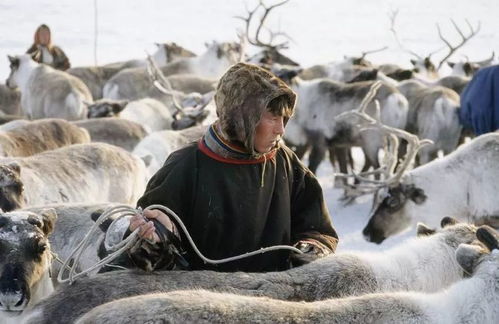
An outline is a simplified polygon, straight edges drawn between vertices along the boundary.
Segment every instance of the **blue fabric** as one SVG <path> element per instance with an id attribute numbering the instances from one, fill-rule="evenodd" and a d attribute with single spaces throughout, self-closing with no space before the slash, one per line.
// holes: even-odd
<path id="1" fill-rule="evenodd" d="M 499 129 L 499 65 L 489 67 L 479 70 L 463 91 L 461 95 L 461 99 L 460 120 L 464 127 L 473 130 L 476 135 L 480 135 L 485 133 L 492 132 Z"/>

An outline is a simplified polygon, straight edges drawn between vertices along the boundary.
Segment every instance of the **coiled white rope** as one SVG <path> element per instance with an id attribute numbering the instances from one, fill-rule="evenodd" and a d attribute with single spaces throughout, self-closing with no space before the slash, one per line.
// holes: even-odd
<path id="1" fill-rule="evenodd" d="M 115 245 L 107 247 L 115 252 L 110 254 L 91 267 L 78 273 L 75 272 L 82 254 L 90 242 L 92 235 L 104 221 L 115 214 L 119 214 L 113 221 L 109 227 L 110 229 L 121 218 L 127 216 L 133 216 L 144 213 L 141 209 L 136 209 L 126 205 L 119 205 L 108 209 L 98 218 L 83 239 L 67 258 L 60 269 L 57 278 L 58 282 L 62 283 L 67 282 L 71 284 L 78 278 L 85 275 L 94 270 L 112 261 L 118 257 L 141 239 L 138 235 L 140 228 L 135 229 L 126 239 Z M 276 250 L 289 250 L 299 254 L 304 253 L 295 247 L 284 245 L 278 245 L 265 248 L 232 257 L 216 260 L 207 258 L 200 252 L 182 221 L 177 214 L 167 207 L 157 204 L 148 207 L 143 210 L 158 209 L 162 211 L 167 215 L 175 219 L 185 234 L 194 251 L 205 263 L 216 264 L 225 263 L 263 253 Z M 68 278 L 63 278 L 64 274 L 68 269 L 69 273 Z M 73 261 L 73 265 L 69 265 Z"/>

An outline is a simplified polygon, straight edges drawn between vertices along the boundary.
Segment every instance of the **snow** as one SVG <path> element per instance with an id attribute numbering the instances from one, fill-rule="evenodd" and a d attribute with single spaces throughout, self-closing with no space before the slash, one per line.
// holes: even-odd
<path id="1" fill-rule="evenodd" d="M 305 66 L 340 59 L 345 55 L 357 55 L 364 51 L 389 46 L 390 50 L 368 56 L 377 63 L 394 62 L 409 66 L 409 55 L 399 49 L 390 32 L 389 12 L 399 9 L 396 25 L 401 41 L 410 49 L 421 55 L 428 54 L 443 46 L 437 35 L 435 23 L 440 23 L 443 32 L 454 45 L 460 37 L 452 28 L 449 18 L 453 18 L 466 32 L 465 19 L 474 25 L 480 20 L 482 27 L 480 33 L 465 46 L 455 57 L 461 60 L 465 54 L 472 60 L 485 59 L 494 50 L 499 53 L 499 33 L 499 20 L 495 18 L 499 12 L 499 0 L 418 0 L 354 0 L 344 1 L 310 0 L 304 1 L 292 0 L 284 6 L 275 9 L 268 19 L 268 26 L 273 29 L 285 31 L 293 40 L 286 54 Z M 200 54 L 204 49 L 204 43 L 214 39 L 223 41 L 236 40 L 236 28 L 243 28 L 243 22 L 233 17 L 245 14 L 245 2 L 250 9 L 255 6 L 256 0 L 246 1 L 214 0 L 206 1 L 146 0 L 142 1 L 130 0 L 115 1 L 107 0 L 97 0 L 98 32 L 97 60 L 99 64 L 128 59 L 144 57 L 144 51 L 154 52 L 154 42 L 174 41 Z M 39 24 L 46 23 L 52 28 L 54 42 L 65 50 L 74 66 L 94 65 L 94 0 L 75 1 L 65 0 L 0 0 L 0 7 L 0 72 L 0 80 L 5 80 L 8 75 L 8 66 L 6 55 L 21 54 L 31 45 L 34 31 Z M 441 51 L 433 56 L 438 59 L 444 55 L 445 51 Z M 278 1 L 266 0 L 267 4 Z"/>
<path id="2" fill-rule="evenodd" d="M 495 0 L 389 0 L 352 0 L 346 1 L 312 0 L 301 1 L 293 0 L 284 6 L 275 9 L 267 23 L 272 29 L 285 31 L 293 40 L 285 54 L 305 66 L 341 59 L 345 55 L 358 55 L 363 51 L 389 46 L 388 50 L 367 56 L 375 63 L 397 63 L 408 67 L 411 56 L 399 48 L 390 31 L 389 12 L 399 9 L 396 25 L 399 37 L 406 47 L 423 56 L 444 46 L 437 36 L 435 23 L 440 23 L 443 32 L 454 45 L 460 40 L 448 19 L 453 18 L 466 32 L 465 19 L 474 25 L 480 20 L 482 31 L 452 58 L 463 59 L 466 54 L 472 61 L 488 58 L 494 49 L 499 55 L 499 18 L 499 1 Z M 212 40 L 227 41 L 237 41 L 236 28 L 243 28 L 243 23 L 233 17 L 245 14 L 245 2 L 225 0 L 195 1 L 159 0 L 124 0 L 120 1 L 96 0 L 98 17 L 97 62 L 101 64 L 135 58 L 143 58 L 146 50 L 151 53 L 155 50 L 154 43 L 174 41 L 188 49 L 200 54 L 204 49 L 204 43 Z M 52 28 L 54 43 L 62 47 L 69 57 L 73 66 L 94 65 L 94 0 L 77 1 L 63 0 L 0 0 L 0 80 L 5 80 L 9 72 L 7 54 L 14 55 L 23 53 L 31 45 L 36 27 L 43 22 Z M 369 217 L 371 198 L 367 196 L 348 206 L 343 206 L 339 199 L 342 191 L 333 187 L 334 181 L 330 164 L 325 160 L 317 171 L 334 224 L 340 236 L 339 250 L 368 250 L 385 249 L 415 235 L 413 228 L 378 245 L 366 242 L 361 233 Z M 437 60 L 442 58 L 446 51 L 442 50 L 432 56 Z M 257 1 L 247 1 L 247 7 L 252 9 Z M 360 158 L 358 151 L 354 158 Z"/>

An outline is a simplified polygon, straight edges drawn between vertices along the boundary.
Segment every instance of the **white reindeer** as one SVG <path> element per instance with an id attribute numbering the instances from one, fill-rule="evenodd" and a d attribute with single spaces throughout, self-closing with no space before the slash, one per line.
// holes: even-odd
<path id="1" fill-rule="evenodd" d="M 56 70 L 44 64 L 39 64 L 32 60 L 31 56 L 27 55 L 22 55 L 13 57 L 9 56 L 11 72 L 7 81 L 7 86 L 14 88 L 19 87 L 21 94 L 21 104 L 24 115 L 30 119 L 53 118 L 60 118 L 69 120 L 86 119 L 87 109 L 83 101 L 92 101 L 92 97 L 90 92 L 84 83 L 75 77 L 65 72 Z"/>
<path id="2" fill-rule="evenodd" d="M 433 144 L 422 148 L 418 154 L 418 164 L 424 164 L 436 158 L 439 150 L 443 151 L 444 155 L 448 154 L 456 149 L 461 134 L 462 128 L 459 118 L 459 112 L 460 102 L 459 95 L 454 91 L 446 87 L 438 86 L 428 87 L 418 81 L 412 80 L 401 81 L 397 88 L 409 100 L 409 110 L 405 129 L 421 138 L 433 140 Z"/>
<path id="3" fill-rule="evenodd" d="M 132 153 L 137 156 L 144 158 L 151 157 L 148 167 L 149 173 L 152 175 L 158 171 L 171 153 L 190 143 L 200 139 L 204 134 L 208 126 L 201 125 L 199 126 L 190 127 L 182 130 L 165 130 L 151 133 L 136 145 Z"/>
<path id="4" fill-rule="evenodd" d="M 120 100 L 101 99 L 88 106 L 88 117 L 92 118 L 109 117 L 118 116 L 123 119 L 138 123 L 138 124 L 142 125 L 147 132 L 154 132 L 168 129 L 172 129 L 172 124 L 174 119 L 169 109 L 162 103 L 156 99 L 148 98 L 132 101 Z"/>
<path id="5" fill-rule="evenodd" d="M 499 133 L 491 133 L 480 136 L 461 146 L 454 152 L 444 157 L 409 171 L 399 168 L 395 181 L 389 182 L 376 193 L 373 211 L 369 222 L 362 232 L 369 241 L 380 243 L 386 238 L 400 232 L 420 220 L 434 227 L 442 215 L 452 215 L 458 219 L 472 222 L 497 224 L 497 215 L 499 215 L 499 202 L 491 196 L 499 189 L 499 185 L 495 180 L 499 175 L 499 167 L 496 162 L 499 158 Z"/>
<path id="6" fill-rule="evenodd" d="M 146 62 L 145 58 L 140 60 L 132 60 L 107 64 L 102 66 L 80 67 L 74 67 L 67 70 L 68 73 L 81 79 L 91 91 L 94 100 L 101 99 L 104 85 L 111 77 L 120 71 L 127 68 L 144 67 L 146 66 Z M 182 57 L 193 57 L 196 55 L 191 52 L 174 43 L 165 43 L 161 44 L 157 44 L 157 51 L 152 55 L 152 59 L 161 67 Z"/>
<path id="7" fill-rule="evenodd" d="M 196 290 L 173 292 L 165 294 L 153 294 L 122 299 L 97 307 L 80 318 L 76 323 L 81 324 L 119 323 L 136 320 L 145 321 L 162 321 L 170 323 L 211 323 L 216 322 L 245 323 L 249 322 L 268 323 L 370 323 L 379 323 L 452 324 L 456 323 L 493 324 L 499 322 L 499 242 L 492 229 L 483 226 L 477 233 L 477 237 L 491 252 L 475 245 L 461 244 L 455 253 L 455 257 L 464 270 L 473 274 L 471 278 L 457 282 L 445 290 L 431 294 L 419 292 L 404 292 L 369 294 L 363 296 L 306 303 L 279 301 L 268 298 L 250 297 Z"/>
<path id="8" fill-rule="evenodd" d="M 180 59 L 161 68 L 162 73 L 166 76 L 177 74 L 193 74 L 207 78 L 217 79 L 232 65 L 238 62 L 240 47 L 237 43 L 219 43 L 213 42 L 207 49 L 205 53 L 197 57 Z M 137 99 L 135 95 L 130 95 L 131 92 L 136 93 L 135 87 L 151 89 L 151 82 L 146 68 L 137 68 L 135 69 L 127 69 L 120 72 L 114 76 L 105 84 L 103 94 L 104 98 L 115 99 Z"/>
<path id="9" fill-rule="evenodd" d="M 350 124 L 338 121 L 334 118 L 340 114 L 357 108 L 372 85 L 373 81 L 358 82 L 350 84 L 324 79 L 318 79 L 306 81 L 294 77 L 291 84 L 292 89 L 298 94 L 298 98 L 295 115 L 289 122 L 287 127 L 293 130 L 285 135 L 285 139 L 293 144 L 304 141 L 303 134 L 309 132 L 318 133 L 335 145 L 362 146 L 367 162 L 364 168 L 364 172 L 371 166 L 379 168 L 378 153 L 384 144 L 382 136 L 373 130 L 360 133 Z M 408 103 L 405 97 L 396 89 L 385 83 L 381 83 L 381 91 L 375 96 L 381 103 L 381 121 L 396 128 L 405 128 L 407 119 Z M 368 111 L 372 116 L 375 112 L 374 105 L 370 105 Z"/>
<path id="10" fill-rule="evenodd" d="M 306 265 L 281 272 L 257 273 L 224 273 L 209 271 L 164 271 L 153 275 L 134 271 L 111 272 L 79 280 L 69 287 L 63 287 L 50 297 L 33 308 L 29 315 L 36 319 L 35 323 L 72 323 L 78 317 L 94 307 L 116 299 L 149 293 L 198 288 L 237 293 L 242 295 L 263 296 L 284 300 L 303 301 L 313 301 L 378 292 L 414 290 L 428 292 L 435 292 L 462 278 L 463 273 L 456 261 L 454 253 L 460 243 L 472 243 L 475 239 L 476 227 L 464 223 L 456 224 L 451 218 L 443 219 L 444 229 L 435 234 L 414 239 L 388 251 L 375 253 L 354 252 L 334 254 Z M 419 233 L 430 232 L 422 224 Z M 84 300 L 79 297 L 83 295 L 90 296 Z"/>

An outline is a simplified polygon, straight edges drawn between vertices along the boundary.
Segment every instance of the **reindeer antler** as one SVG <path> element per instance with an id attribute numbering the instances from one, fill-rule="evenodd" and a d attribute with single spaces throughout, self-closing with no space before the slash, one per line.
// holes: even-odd
<path id="1" fill-rule="evenodd" d="M 440 62 L 437 68 L 439 70 L 444 63 L 456 50 L 460 48 L 480 31 L 481 26 L 481 22 L 479 21 L 475 30 L 467 19 L 465 20 L 470 32 L 469 35 L 465 35 L 453 19 L 450 20 L 457 32 L 461 37 L 461 42 L 455 46 L 451 45 L 451 44 L 442 34 L 440 27 L 438 23 L 436 25 L 440 39 L 446 44 L 449 49 L 448 53 Z"/>
<path id="2" fill-rule="evenodd" d="M 385 46 L 383 47 L 378 49 L 367 51 L 360 53 L 362 54 L 361 58 L 364 58 L 366 55 L 375 53 L 383 51 L 389 48 L 387 47 L 389 46 Z"/>
<path id="3" fill-rule="evenodd" d="M 247 17 L 239 16 L 234 17 L 245 21 L 246 27 L 245 25 L 246 37 L 249 43 L 255 46 L 268 48 L 278 50 L 276 49 L 287 48 L 288 41 L 283 42 L 272 46 L 272 42 L 276 36 L 284 36 L 287 38 L 289 38 L 285 33 L 281 32 L 270 32 L 271 38 L 269 43 L 265 43 L 260 40 L 260 34 L 266 20 L 270 12 L 277 7 L 281 6 L 290 1 L 286 0 L 283 1 L 268 7 L 263 3 L 263 0 L 260 0 L 257 6 L 253 10 L 249 10 L 246 8 L 247 13 L 248 13 Z M 263 8 L 264 12 L 260 19 L 260 22 L 256 30 L 254 40 L 249 35 L 249 31 L 252 19 L 253 19 L 254 15 L 259 8 Z"/>
<path id="4" fill-rule="evenodd" d="M 178 102 L 175 93 L 171 84 L 166 78 L 153 59 L 150 54 L 146 52 L 147 56 L 147 71 L 150 78 L 154 86 L 162 93 L 172 97 L 172 100 L 175 108 L 181 112 L 183 112 L 183 108 Z"/>
<path id="5" fill-rule="evenodd" d="M 390 127 L 381 123 L 380 118 L 380 108 L 379 101 L 375 99 L 376 114 L 376 118 L 372 117 L 365 112 L 369 104 L 374 98 L 382 83 L 378 81 L 371 86 L 369 91 L 361 103 L 357 110 L 345 112 L 335 118 L 338 119 L 356 117 L 360 119 L 359 124 L 362 132 L 368 129 L 376 129 L 382 132 L 386 136 L 387 145 L 386 145 L 384 162 L 387 165 L 370 173 L 384 173 L 386 179 L 382 180 L 371 180 L 363 177 L 369 173 L 358 175 L 341 175 L 336 174 L 337 176 L 346 177 L 354 177 L 362 183 L 349 188 L 344 194 L 348 197 L 356 197 L 365 194 L 371 193 L 382 187 L 392 186 L 400 182 L 401 177 L 410 165 L 416 156 L 417 152 L 425 145 L 433 143 L 432 141 L 427 139 L 421 140 L 416 136 L 398 128 Z M 397 157 L 399 142 L 398 138 L 408 141 L 407 152 L 402 162 L 396 167 L 398 162 Z"/>
<path id="6" fill-rule="evenodd" d="M 399 13 L 399 9 L 396 9 L 389 13 L 390 25 L 390 30 L 394 36 L 395 39 L 400 48 L 404 51 L 414 56 L 419 59 L 423 59 L 422 57 L 413 51 L 408 49 L 403 45 L 398 36 L 397 32 L 395 28 L 396 19 Z"/>

